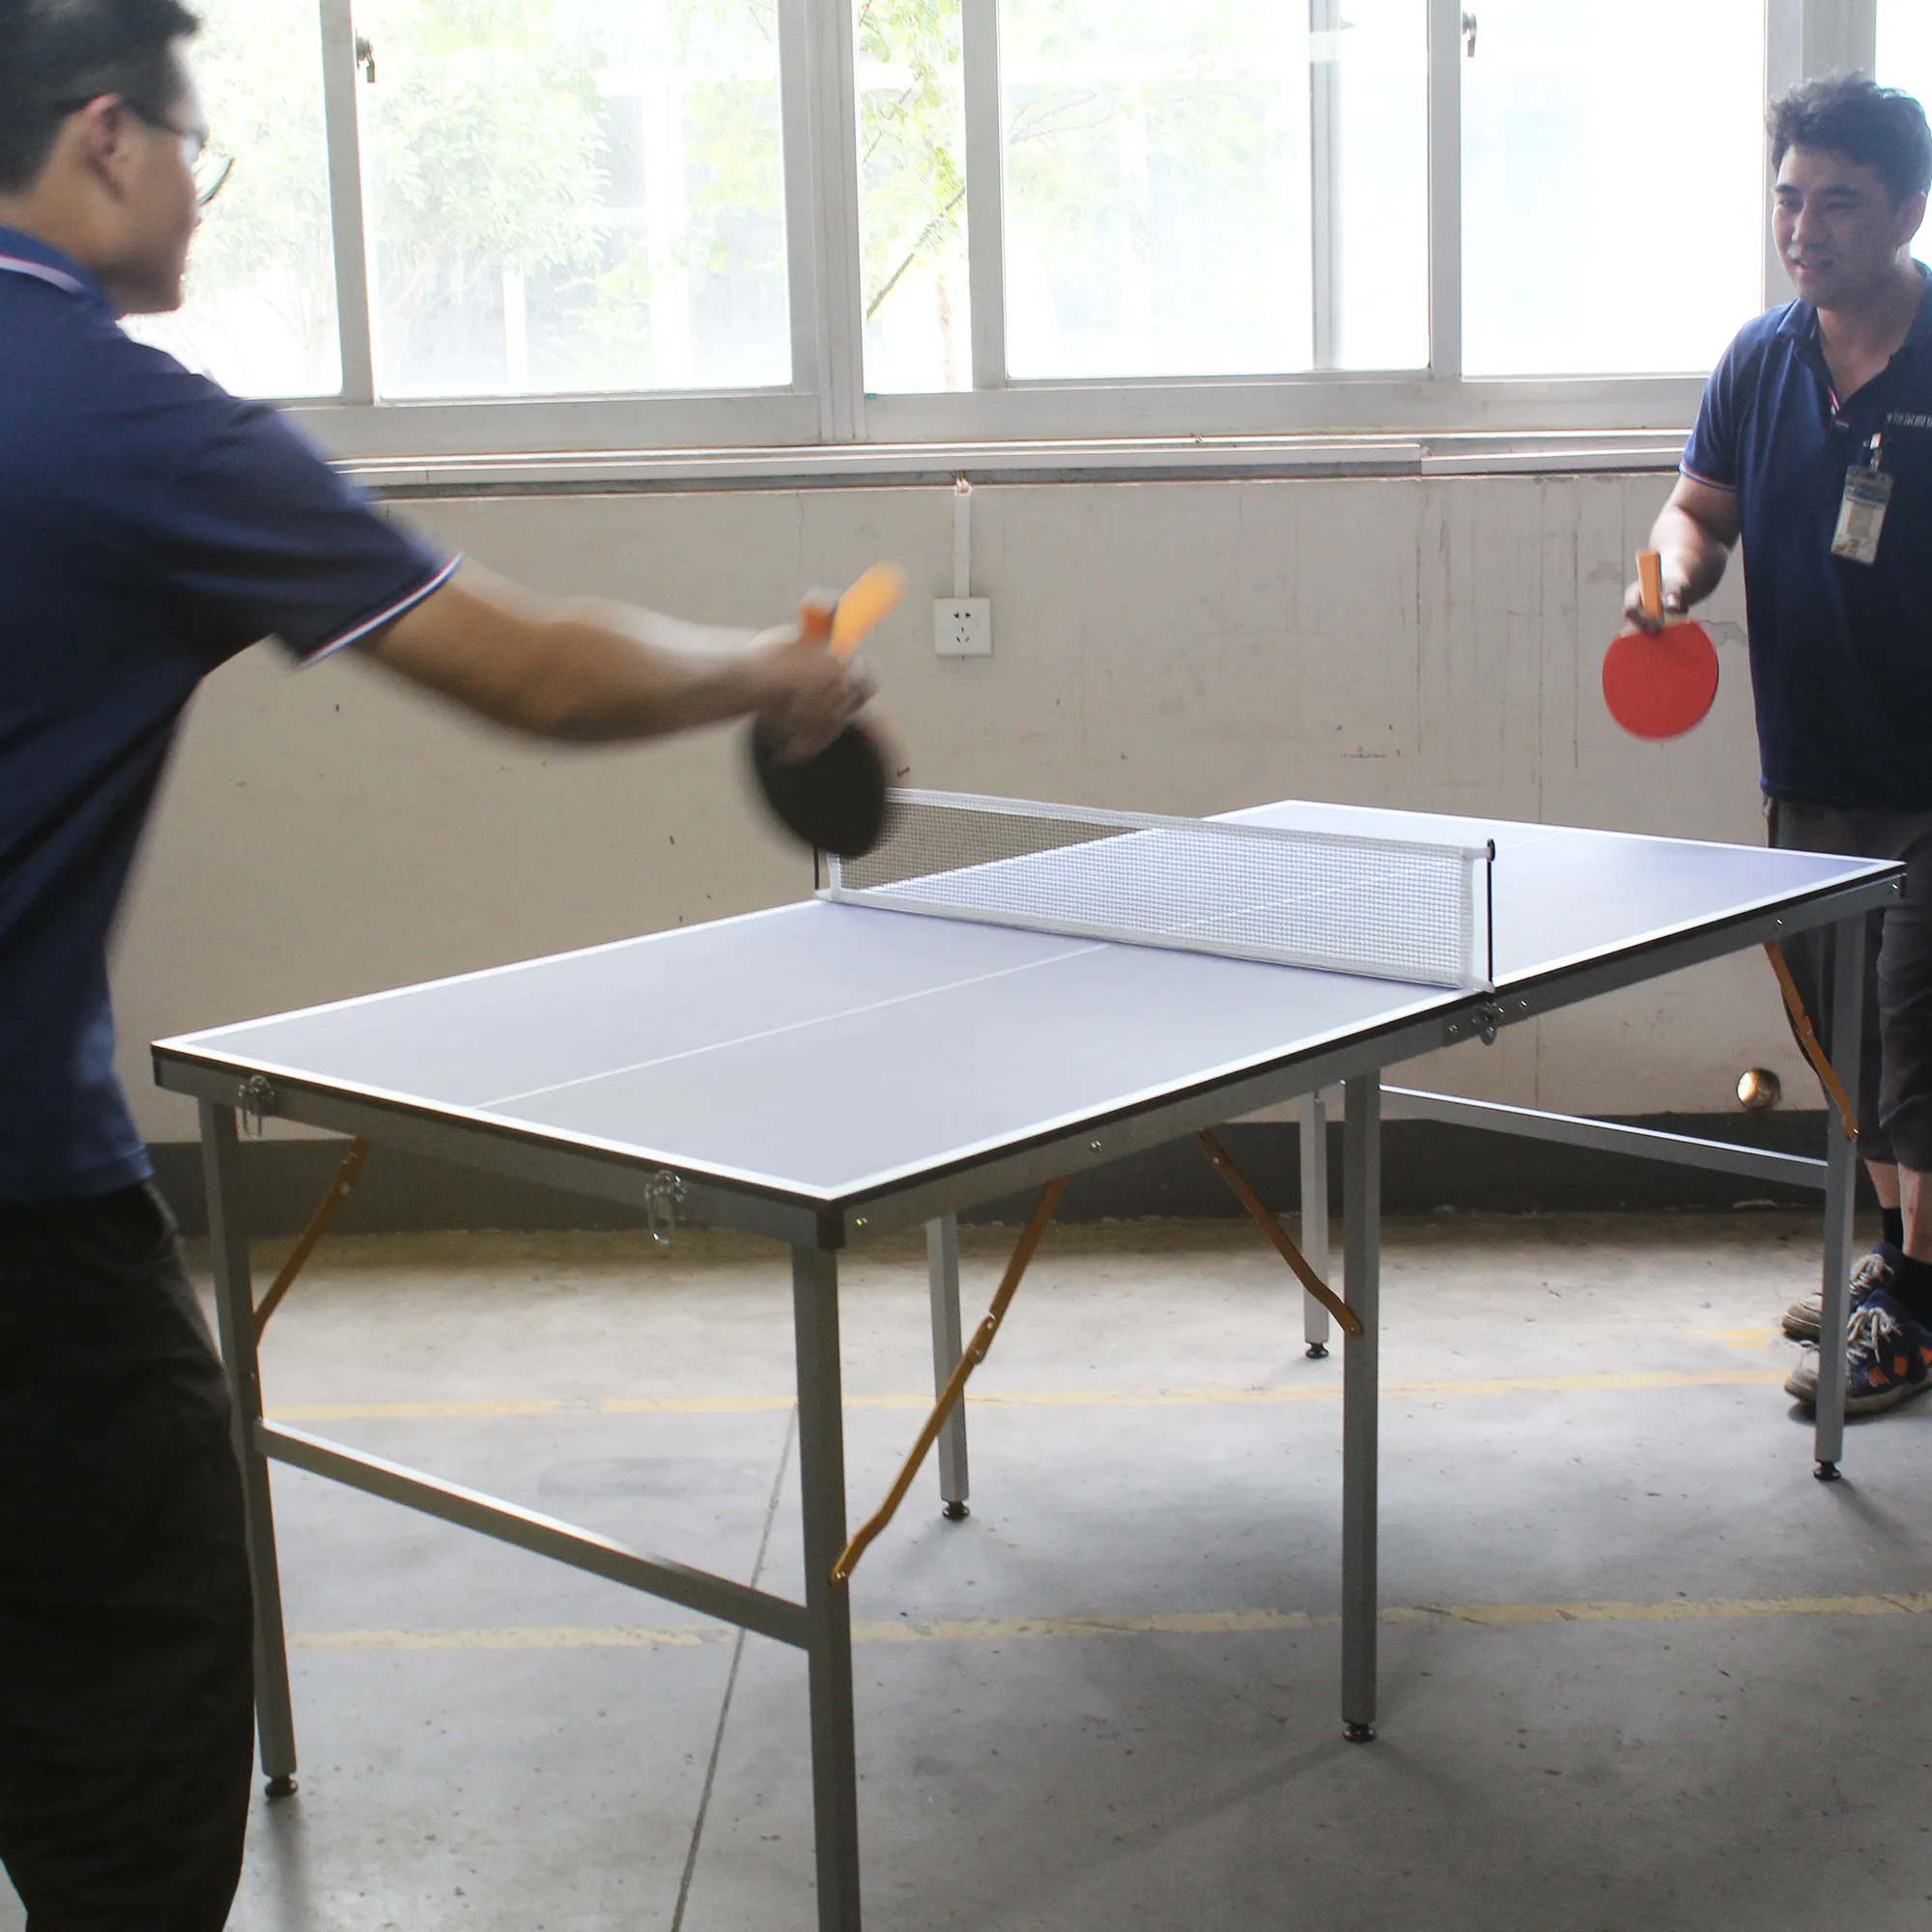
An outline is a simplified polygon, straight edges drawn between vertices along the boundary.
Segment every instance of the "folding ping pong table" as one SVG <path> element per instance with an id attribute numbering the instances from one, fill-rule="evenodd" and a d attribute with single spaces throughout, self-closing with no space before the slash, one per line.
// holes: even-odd
<path id="1" fill-rule="evenodd" d="M 803 903 L 158 1042 L 156 1079 L 199 1100 L 221 1342 L 235 1402 L 257 1602 L 259 1747 L 270 1785 L 290 1789 L 296 1759 L 268 1473 L 276 1459 L 801 1648 L 808 1657 L 820 1927 L 851 1932 L 861 1920 L 849 1591 L 835 1576 L 847 1543 L 839 1349 L 838 1253 L 856 1239 L 923 1222 L 928 1230 L 936 1367 L 942 1379 L 959 1355 L 956 1212 L 1290 1100 L 1344 1085 L 1345 1276 L 1342 1710 L 1350 1736 L 1368 1738 L 1375 1716 L 1380 1070 L 1389 1065 L 1760 943 L 1831 927 L 1835 1037 L 1857 1037 L 1867 918 L 1897 896 L 1903 868 L 1836 857 L 1293 802 L 1198 822 L 908 792 L 895 838 Z M 788 1243 L 792 1268 L 805 1567 L 803 1602 L 678 1564 L 263 1418 L 238 1138 L 268 1115 Z M 1404 1111 L 1823 1188 L 1825 1336 L 1844 1332 L 1855 1147 L 1835 1116 L 1823 1161 L 1435 1095 L 1403 1094 Z M 1817 1406 L 1816 1471 L 1835 1474 L 1843 1435 L 1844 1351 L 1826 1347 Z M 941 1491 L 952 1515 L 965 1507 L 962 1409 L 939 1435 Z M 1321 1132 L 1304 1135 L 1304 1163 L 1320 1164 Z"/>

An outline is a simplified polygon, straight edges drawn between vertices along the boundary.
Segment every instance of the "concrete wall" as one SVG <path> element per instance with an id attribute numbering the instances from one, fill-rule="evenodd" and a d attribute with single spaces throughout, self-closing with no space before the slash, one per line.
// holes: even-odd
<path id="1" fill-rule="evenodd" d="M 936 661 L 925 599 L 951 591 L 952 493 L 933 489 L 451 500 L 410 507 L 436 536 L 535 586 L 646 601 L 696 618 L 771 621 L 810 583 L 839 584 L 879 555 L 907 564 L 913 591 L 872 646 L 916 782 L 1088 803 L 1201 813 L 1291 795 L 1759 841 L 1756 768 L 1743 653 L 1729 652 L 1716 715 L 1692 737 L 1658 748 L 1626 740 L 1605 718 L 1596 679 L 1632 557 L 1669 484 L 1666 476 L 1598 476 L 986 487 L 975 494 L 976 591 L 994 598 L 997 649 L 991 661 Z M 764 832 L 747 797 L 736 740 L 723 733 L 660 749 L 585 753 L 526 746 L 445 712 L 350 655 L 298 676 L 267 648 L 246 654 L 208 682 L 191 714 L 118 946 L 124 1074 L 150 1140 L 191 1139 L 191 1108 L 152 1089 L 144 1043 L 156 1036 L 773 903 L 810 891 L 810 864 Z M 1624 1115 L 1721 1110 L 1745 1064 L 1776 1066 L 1795 1099 L 1812 1101 L 1762 961 L 1751 955 L 1508 1033 L 1413 1070 L 1446 1088 L 1526 1103 Z M 1717 614 L 1742 615 L 1735 582 Z"/>

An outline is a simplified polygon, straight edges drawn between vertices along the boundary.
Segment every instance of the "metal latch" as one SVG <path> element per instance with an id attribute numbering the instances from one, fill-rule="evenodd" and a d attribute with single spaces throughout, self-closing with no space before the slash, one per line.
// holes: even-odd
<path id="1" fill-rule="evenodd" d="M 673 1236 L 678 1209 L 685 1204 L 688 1190 L 684 1178 L 668 1170 L 658 1170 L 646 1184 L 644 1201 L 648 1231 L 653 1243 L 659 1246 L 669 1246 Z"/>
<path id="2" fill-rule="evenodd" d="M 245 1138 L 262 1139 L 265 1129 L 265 1118 L 277 1109 L 277 1094 L 270 1082 L 264 1075 L 256 1074 L 242 1083 L 238 1094 L 238 1108 L 241 1131 Z"/>

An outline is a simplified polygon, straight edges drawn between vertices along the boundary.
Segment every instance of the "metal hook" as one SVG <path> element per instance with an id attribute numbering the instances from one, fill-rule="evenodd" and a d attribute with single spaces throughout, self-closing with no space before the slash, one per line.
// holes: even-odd
<path id="1" fill-rule="evenodd" d="M 265 1135 L 265 1116 L 275 1110 L 276 1092 L 265 1076 L 257 1074 L 244 1081 L 239 1090 L 238 1104 L 241 1130 L 243 1137 L 260 1140 Z"/>
<path id="2" fill-rule="evenodd" d="M 687 1199 L 687 1187 L 684 1179 L 668 1170 L 660 1170 L 651 1177 L 645 1191 L 647 1229 L 654 1244 L 663 1248 L 670 1245 L 675 1229 L 677 1211 Z"/>

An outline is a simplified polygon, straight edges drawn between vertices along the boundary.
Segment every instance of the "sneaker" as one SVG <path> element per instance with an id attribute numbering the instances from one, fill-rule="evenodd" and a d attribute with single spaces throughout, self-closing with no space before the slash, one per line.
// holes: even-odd
<path id="1" fill-rule="evenodd" d="M 1913 1319 L 1883 1287 L 1873 1289 L 1849 1320 L 1847 1335 L 1847 1415 L 1875 1413 L 1906 1402 L 1932 1387 L 1932 1332 Z M 1817 1347 L 1807 1347 L 1785 1385 L 1785 1390 L 1806 1407 L 1814 1407 L 1821 1363 Z"/>
<path id="2" fill-rule="evenodd" d="M 1883 1244 L 1861 1258 L 1850 1275 L 1848 1311 L 1855 1312 L 1873 1289 L 1885 1286 L 1890 1279 L 1893 1264 Z M 1791 1340 L 1816 1343 L 1822 1330 L 1822 1285 L 1806 1297 L 1791 1303 L 1782 1319 L 1783 1331 Z"/>

